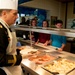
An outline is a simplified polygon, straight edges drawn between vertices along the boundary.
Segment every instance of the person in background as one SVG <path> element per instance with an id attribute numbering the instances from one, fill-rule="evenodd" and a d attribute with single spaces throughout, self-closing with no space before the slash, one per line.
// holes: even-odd
<path id="1" fill-rule="evenodd" d="M 31 37 L 30 38 L 34 41 L 36 42 L 38 39 L 38 33 L 36 32 L 31 32 Z M 36 19 L 32 19 L 31 21 L 31 25 L 32 27 L 36 27 L 37 25 L 37 20 Z"/>
<path id="2" fill-rule="evenodd" d="M 51 34 L 50 40 L 50 44 L 55 47 L 57 47 L 55 48 L 59 51 L 62 51 L 64 48 L 66 44 L 66 36 L 57 35 L 55 34 Z M 61 29 L 63 24 L 62 20 L 56 20 L 55 23 L 56 28 L 60 29 L 60 27 Z"/>
<path id="3" fill-rule="evenodd" d="M 33 19 L 36 19 L 34 20 L 38 21 L 38 17 L 35 16 Z"/>
<path id="4" fill-rule="evenodd" d="M 47 46 L 50 39 L 50 34 L 43 33 L 39 33 L 39 35 L 38 39 L 36 43 L 37 45 L 40 41 L 41 44 L 42 42 L 44 46 Z M 44 28 L 50 27 L 49 26 L 48 21 L 46 20 L 44 20 L 42 26 Z"/>
<path id="5" fill-rule="evenodd" d="M 26 25 L 29 26 L 30 24 L 30 19 L 28 18 L 26 22 Z"/>
<path id="6" fill-rule="evenodd" d="M 11 31 L 10 26 L 15 23 L 16 19 L 18 18 L 17 13 L 18 13 L 17 8 L 18 4 L 18 0 L 0 0 L 0 75 L 23 75 L 23 73 L 20 65 L 22 60 L 23 56 L 22 57 L 19 53 L 18 55 L 16 51 L 16 46 L 17 40 L 15 34 L 15 32 Z"/>
<path id="7" fill-rule="evenodd" d="M 16 21 L 16 25 L 18 25 L 18 21 Z"/>
<path id="8" fill-rule="evenodd" d="M 73 19 L 71 28 L 74 28 L 75 26 L 75 19 Z"/>
<path id="9" fill-rule="evenodd" d="M 18 25 L 26 25 L 26 21 L 25 17 L 22 17 L 21 19 L 21 23 Z"/>
<path id="10" fill-rule="evenodd" d="M 23 38 L 25 40 L 29 40 L 28 33 L 29 35 L 29 31 L 16 30 L 16 36 L 19 37 Z M 25 17 L 22 17 L 21 19 L 21 23 L 18 25 L 24 25 L 27 26 L 25 25 L 29 26 L 28 25 L 26 21 Z"/>

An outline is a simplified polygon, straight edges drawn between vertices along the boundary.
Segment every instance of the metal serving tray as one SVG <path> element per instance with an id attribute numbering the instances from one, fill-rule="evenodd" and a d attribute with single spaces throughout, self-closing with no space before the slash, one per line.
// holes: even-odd
<path id="1" fill-rule="evenodd" d="M 50 62 L 48 62 L 42 65 L 42 68 L 51 73 L 54 75 L 60 75 L 61 74 L 66 75 L 73 71 L 74 69 L 75 71 L 75 62 L 67 59 L 65 58 L 59 58 L 57 59 L 56 59 Z"/>

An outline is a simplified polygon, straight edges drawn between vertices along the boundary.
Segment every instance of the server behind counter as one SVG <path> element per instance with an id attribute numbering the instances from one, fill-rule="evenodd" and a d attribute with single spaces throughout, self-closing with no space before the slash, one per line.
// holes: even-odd
<path id="1" fill-rule="evenodd" d="M 28 40 L 29 39 L 28 34 L 29 36 L 29 31 L 16 30 L 16 36 L 19 37 L 24 38 L 24 40 Z M 29 25 L 26 21 L 25 17 L 22 17 L 21 20 L 22 21 L 18 24 L 21 25 Z"/>

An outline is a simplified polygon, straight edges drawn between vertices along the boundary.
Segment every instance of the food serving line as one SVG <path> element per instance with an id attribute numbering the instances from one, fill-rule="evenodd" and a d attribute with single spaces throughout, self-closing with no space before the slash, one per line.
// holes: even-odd
<path id="1" fill-rule="evenodd" d="M 75 69 L 74 71 L 75 68 L 74 68 L 68 72 L 71 72 L 67 74 L 68 73 L 64 74 L 63 73 L 57 74 L 56 73 L 52 74 L 49 70 L 46 70 L 42 68 L 43 64 L 40 65 L 36 64 L 35 63 L 35 62 L 28 59 L 28 58 L 24 58 L 26 59 L 23 59 L 21 64 L 23 68 L 25 71 L 25 75 L 75 75 L 74 72 L 75 74 Z M 74 35 L 75 31 L 75 30 L 65 29 L 50 28 L 41 28 L 37 27 L 39 28 L 35 27 L 30 27 L 32 26 L 27 27 L 20 25 L 22 26 L 17 26 L 16 25 L 15 30 L 30 31 L 31 33 L 31 31 L 35 32 L 39 32 L 44 33 L 53 34 L 62 35 L 70 37 L 75 37 L 75 33 Z M 35 46 L 36 45 L 32 46 L 32 40 L 28 42 L 28 44 L 29 42 L 32 47 L 29 48 L 29 47 L 27 48 L 28 47 L 24 47 L 26 48 L 28 49 L 23 50 L 23 52 L 21 50 L 21 55 L 23 53 L 24 55 L 24 53 L 27 54 L 29 54 L 24 52 L 32 51 L 35 49 L 42 49 L 48 53 L 52 52 L 50 53 L 54 55 L 54 56 L 58 56 L 63 57 L 70 60 L 71 61 L 75 61 L 75 55 L 64 51 L 60 52 L 56 51 L 56 48 L 51 46 L 48 46 L 46 47 L 41 44 L 39 44 Z M 22 39 L 18 41 L 23 42 L 24 45 L 26 43 L 27 46 L 27 43 L 25 41 L 27 40 L 22 40 Z M 67 63 L 68 65 L 72 63 L 68 62 L 64 62 Z M 73 62 L 72 65 L 73 67 L 73 63 L 75 67 L 75 62 Z M 55 65 L 53 64 L 49 66 Z M 57 63 L 56 60 L 55 63 Z M 67 67 L 63 68 L 64 69 Z"/>
<path id="2" fill-rule="evenodd" d="M 25 75 L 65 75 L 65 74 L 53 74 L 42 68 L 42 67 L 44 64 L 37 64 L 34 61 L 31 61 L 28 58 L 26 58 L 22 60 L 21 65 L 22 65 Z M 43 46 L 43 44 L 40 43 L 36 45 L 37 47 L 39 46 L 43 48 L 43 51 L 44 51 L 53 55 L 57 57 L 58 56 L 58 57 L 63 57 L 63 58 L 66 58 L 72 61 L 75 61 L 75 55 L 64 51 L 61 52 L 59 52 L 55 50 L 56 48 L 51 46 Z M 30 46 L 25 46 L 25 48 L 19 52 L 20 52 L 21 54 L 28 54 L 28 52 L 35 51 L 39 49 L 40 50 L 39 48 L 36 49 L 36 47 L 35 48 Z M 75 75 L 75 70 L 74 70 L 75 68 L 73 70 L 72 69 L 70 73 L 66 74 L 66 75 Z M 74 66 L 75 66 L 75 63 Z M 42 49 L 41 50 L 42 50 Z M 48 61 L 49 62 L 49 61 Z M 50 61 L 51 62 L 51 61 Z M 46 62 L 45 62 L 46 63 Z"/>

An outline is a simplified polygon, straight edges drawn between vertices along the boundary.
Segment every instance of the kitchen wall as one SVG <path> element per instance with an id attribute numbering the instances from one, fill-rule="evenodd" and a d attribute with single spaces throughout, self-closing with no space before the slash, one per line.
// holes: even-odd
<path id="1" fill-rule="evenodd" d="M 23 6 L 36 8 L 45 9 L 49 11 L 48 16 L 47 16 L 49 20 L 49 17 L 53 16 L 57 16 L 59 19 L 61 14 L 60 11 L 61 13 L 61 3 L 56 1 L 50 0 L 34 0 L 26 3 L 20 4 Z M 50 13 L 50 14 L 49 15 L 49 13 Z"/>
<path id="2" fill-rule="evenodd" d="M 68 13 L 67 13 L 67 24 L 66 24 L 67 25 L 67 28 L 75 28 L 75 23 L 74 23 L 74 26 L 73 26 L 73 20 L 75 21 L 75 13 L 72 12 L 74 11 L 74 2 L 70 2 L 70 3 L 68 3 L 68 11 L 67 11 Z M 73 27 L 72 26 L 73 26 Z"/>
<path id="3" fill-rule="evenodd" d="M 75 18 L 75 14 L 73 14 L 74 3 L 73 2 L 69 2 L 71 3 L 68 3 L 68 9 L 67 18 Z"/>

